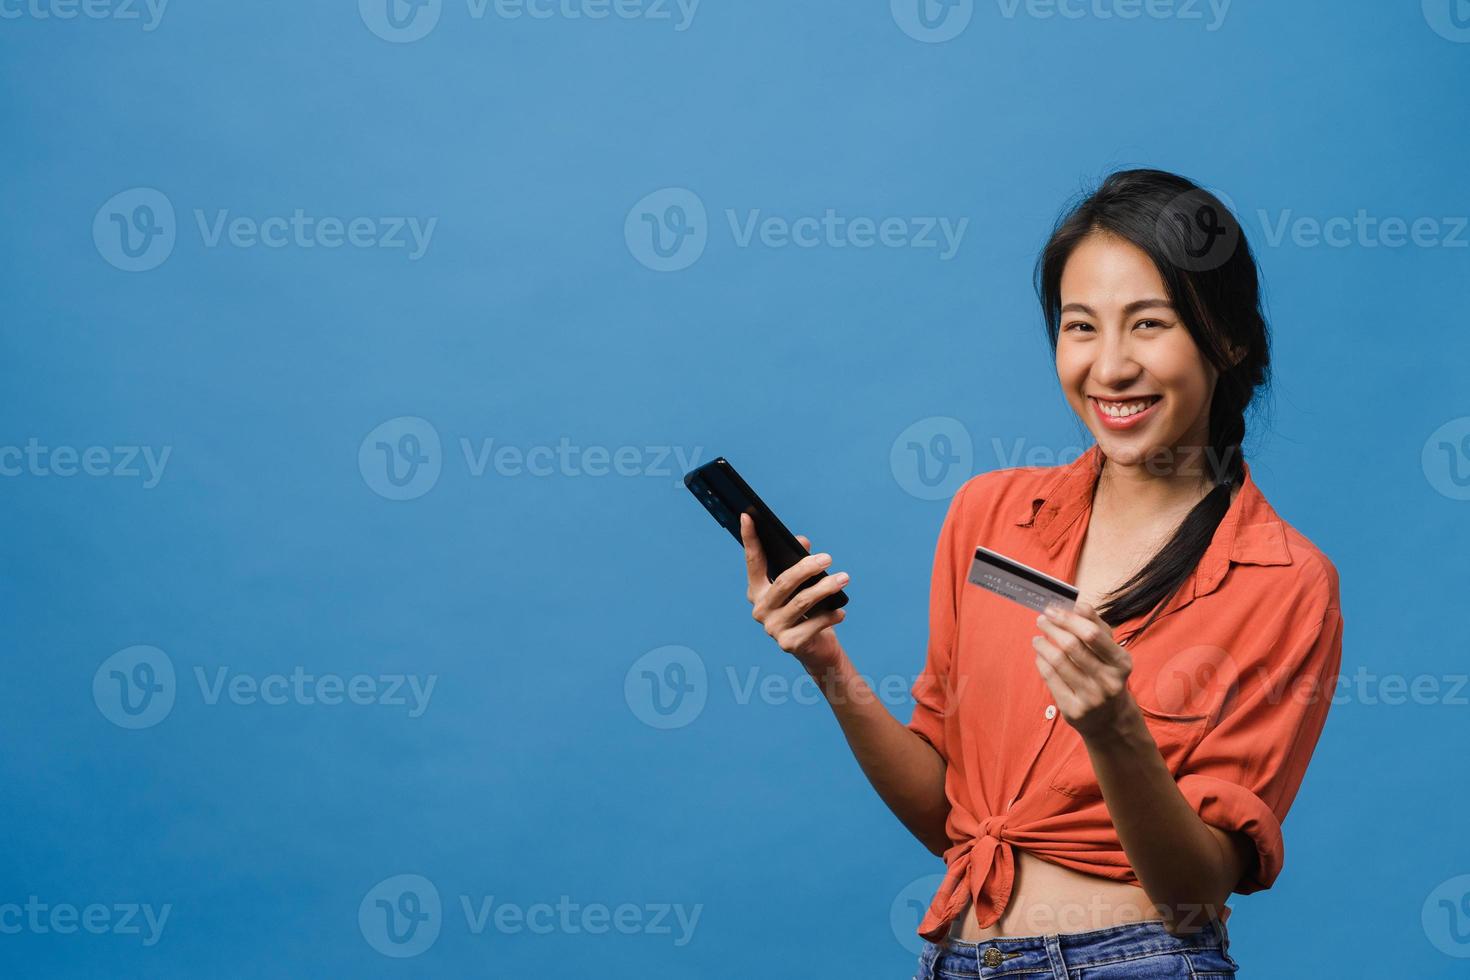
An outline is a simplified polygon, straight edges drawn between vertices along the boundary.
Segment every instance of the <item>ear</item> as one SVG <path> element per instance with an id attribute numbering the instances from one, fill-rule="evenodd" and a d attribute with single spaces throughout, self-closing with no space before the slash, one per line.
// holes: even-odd
<path id="1" fill-rule="evenodd" d="M 1232 368 L 1238 365 L 1244 358 L 1247 352 L 1245 347 L 1232 345 L 1227 349 L 1228 365 Z"/>

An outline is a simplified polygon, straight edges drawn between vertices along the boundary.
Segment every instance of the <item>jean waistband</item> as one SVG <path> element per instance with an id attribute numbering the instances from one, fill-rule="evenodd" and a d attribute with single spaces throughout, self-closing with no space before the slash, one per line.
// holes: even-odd
<path id="1" fill-rule="evenodd" d="M 924 958 L 930 962 L 940 961 L 951 972 L 989 977 L 1047 968 L 1051 961 L 1049 948 L 1057 951 L 1068 966 L 1084 967 L 1154 953 L 1194 949 L 1223 949 L 1229 946 L 1222 922 L 1212 918 L 1205 927 L 1192 934 L 1173 935 L 1157 920 L 1126 924 L 1085 932 L 997 938 L 973 942 L 947 938 L 942 944 L 926 943 Z"/>

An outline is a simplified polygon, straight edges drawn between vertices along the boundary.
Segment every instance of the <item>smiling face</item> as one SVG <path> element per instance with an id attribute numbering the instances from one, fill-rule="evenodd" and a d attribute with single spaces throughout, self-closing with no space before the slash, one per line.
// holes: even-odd
<path id="1" fill-rule="evenodd" d="M 1061 312 L 1056 351 L 1057 376 L 1070 404 L 1092 432 L 1105 456 L 1113 463 L 1132 467 L 1157 458 L 1185 460 L 1190 456 L 1173 456 L 1174 449 L 1208 446 L 1209 407 L 1219 373 L 1206 359 L 1170 302 L 1165 284 L 1147 253 L 1126 240 L 1104 232 L 1092 232 L 1078 244 L 1066 262 L 1060 282 Z"/>

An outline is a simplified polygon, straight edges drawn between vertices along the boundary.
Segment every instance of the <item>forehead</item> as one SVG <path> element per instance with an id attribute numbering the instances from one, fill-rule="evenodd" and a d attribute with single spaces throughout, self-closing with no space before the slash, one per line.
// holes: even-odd
<path id="1" fill-rule="evenodd" d="M 1111 301 L 1123 303 L 1146 295 L 1168 297 L 1167 288 L 1153 262 L 1144 251 L 1125 239 L 1105 232 L 1093 232 L 1081 241 L 1070 255 L 1064 268 L 1060 286 L 1064 302 L 1082 302 L 1093 306 Z"/>

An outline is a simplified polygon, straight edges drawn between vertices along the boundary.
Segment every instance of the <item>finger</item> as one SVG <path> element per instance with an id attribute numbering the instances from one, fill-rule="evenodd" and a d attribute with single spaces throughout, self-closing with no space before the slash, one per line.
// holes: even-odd
<path id="1" fill-rule="evenodd" d="M 798 541 L 803 547 L 809 551 L 811 550 L 811 542 L 809 538 L 804 535 L 797 534 L 796 537 Z"/>
<path id="2" fill-rule="evenodd" d="M 767 566 L 764 552 L 755 529 L 753 518 L 747 513 L 742 513 L 739 518 L 741 538 L 745 549 L 745 557 L 749 584 L 752 595 L 757 595 L 765 587 L 767 580 Z"/>
<path id="3" fill-rule="evenodd" d="M 831 555 L 824 553 L 819 553 L 802 559 L 776 577 L 763 597 L 769 608 L 779 608 L 789 602 L 791 597 L 803 583 L 830 565 L 832 560 Z"/>
<path id="4" fill-rule="evenodd" d="M 834 610 L 816 615 L 777 634 L 776 638 L 780 646 L 789 653 L 799 650 L 824 630 L 834 626 L 845 618 L 845 609 Z"/>
<path id="5" fill-rule="evenodd" d="M 1037 626 L 1049 640 L 1083 672 L 1090 675 L 1102 669 L 1107 663 L 1094 650 L 1067 626 L 1059 625 L 1043 615 L 1037 618 Z"/>
<path id="6" fill-rule="evenodd" d="M 1047 638 L 1038 636 L 1033 638 L 1033 646 L 1041 658 L 1048 664 L 1077 700 L 1081 701 L 1094 691 L 1095 686 L 1091 677 L 1082 671 L 1066 654 Z"/>
<path id="7" fill-rule="evenodd" d="M 1080 610 L 1074 607 L 1070 608 L 1059 602 L 1051 602 L 1043 610 L 1042 615 L 1059 624 L 1064 626 L 1070 631 L 1082 636 L 1086 632 L 1094 631 L 1097 624 L 1082 614 Z"/>
<path id="8" fill-rule="evenodd" d="M 1076 609 L 1069 609 L 1058 604 L 1049 605 L 1042 615 L 1065 628 L 1105 660 L 1112 659 L 1109 655 L 1114 645 L 1112 630 L 1090 605 L 1083 603 Z"/>
<path id="9" fill-rule="evenodd" d="M 800 590 L 785 604 L 772 608 L 763 618 L 769 632 L 773 637 L 799 622 L 812 607 L 828 596 L 837 592 L 850 581 L 850 577 L 846 572 L 835 575 L 824 576 L 814 585 Z"/>
<path id="10" fill-rule="evenodd" d="M 1092 605 L 1084 601 L 1079 600 L 1071 611 L 1076 616 L 1088 622 L 1101 634 L 1111 637 L 1112 629 Z"/>
<path id="11" fill-rule="evenodd" d="M 839 591 L 850 582 L 850 575 L 844 571 L 824 577 L 811 587 L 800 590 L 787 605 L 786 609 L 795 611 L 798 616 L 803 615 L 812 607 L 825 598 Z"/>
<path id="12" fill-rule="evenodd" d="M 1077 700 L 1075 693 L 1060 676 L 1050 662 L 1038 650 L 1034 658 L 1035 666 L 1046 684 L 1054 702 L 1063 710 L 1064 715 L 1070 716 L 1072 708 Z"/>

